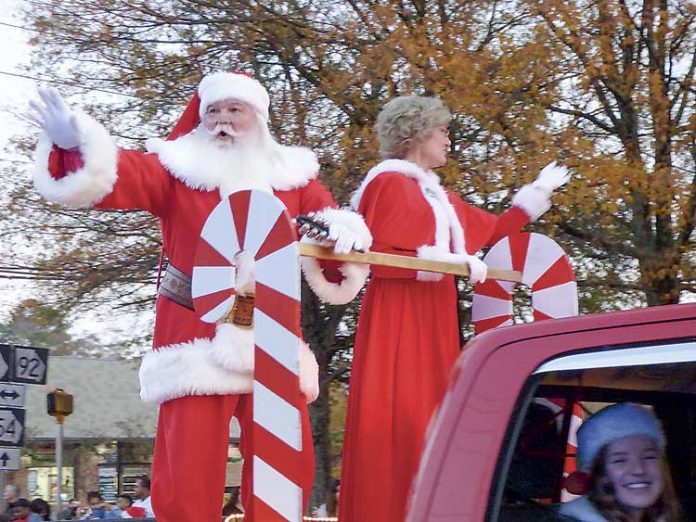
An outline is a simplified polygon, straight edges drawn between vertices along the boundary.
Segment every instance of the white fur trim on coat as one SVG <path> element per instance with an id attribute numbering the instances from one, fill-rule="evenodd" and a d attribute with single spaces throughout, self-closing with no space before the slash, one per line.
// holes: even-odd
<path id="1" fill-rule="evenodd" d="M 416 180 L 425 199 L 432 209 L 435 222 L 435 241 L 433 246 L 439 247 L 442 252 L 466 253 L 464 232 L 460 222 L 444 188 L 440 185 L 440 178 L 432 171 L 425 171 L 415 164 L 406 160 L 394 159 L 388 159 L 371 168 L 351 200 L 351 208 L 358 209 L 363 194 L 369 183 L 379 175 L 386 172 L 395 172 Z"/>
<path id="2" fill-rule="evenodd" d="M 53 144 L 45 133 L 41 135 L 35 153 L 36 166 L 33 175 L 34 184 L 38 192 L 49 201 L 77 208 L 88 208 L 100 201 L 113 190 L 117 177 L 118 150 L 107 130 L 92 118 L 82 113 L 77 113 L 78 123 L 82 143 L 80 151 L 84 163 L 83 167 L 58 180 L 52 177 L 48 168 L 48 162 Z"/>
<path id="3" fill-rule="evenodd" d="M 465 263 L 465 256 L 462 254 L 455 254 L 448 251 L 444 251 L 440 248 L 436 246 L 423 245 L 417 249 L 417 257 L 422 259 L 436 261 L 441 261 L 458 264 L 462 264 Z M 417 280 L 424 281 L 439 281 L 443 279 L 444 274 L 436 272 L 417 271 Z"/>
<path id="4" fill-rule="evenodd" d="M 140 369 L 140 395 L 142 400 L 159 404 L 178 397 L 194 395 L 236 394 L 251 393 L 253 386 L 254 354 L 254 339 L 253 330 L 241 329 L 233 325 L 219 325 L 214 339 L 199 338 L 189 342 L 166 346 L 150 351 L 144 356 Z M 306 344 L 300 340 L 299 355 L 299 385 L 308 402 L 315 400 L 318 395 L 318 366 L 314 355 Z"/>
<path id="5" fill-rule="evenodd" d="M 315 401 L 319 394 L 319 382 L 318 377 L 319 371 L 318 364 L 314 355 L 307 343 L 300 341 L 299 362 L 299 374 L 300 388 L 306 398 L 308 404 Z"/>
<path id="6" fill-rule="evenodd" d="M 241 328 L 232 324 L 219 324 L 216 329 L 216 333 L 215 337 L 212 341 L 212 356 L 220 365 L 229 370 L 242 373 L 252 373 L 254 368 L 254 334 L 252 328 Z"/>
<path id="7" fill-rule="evenodd" d="M 146 140 L 146 147 L 148 152 L 157 154 L 160 161 L 172 175 L 193 189 L 207 191 L 220 190 L 222 195 L 228 195 L 238 190 L 256 189 L 268 192 L 272 190 L 288 190 L 304 187 L 318 175 L 319 164 L 315 154 L 310 149 L 294 146 L 285 146 L 275 143 L 270 136 L 265 136 L 268 141 L 268 151 L 257 154 L 247 160 L 253 163 L 253 174 L 244 177 L 226 157 L 225 149 L 209 145 L 201 147 L 200 130 L 195 130 L 172 141 L 153 138 Z"/>
<path id="8" fill-rule="evenodd" d="M 512 204 L 522 209 L 529 217 L 530 221 L 534 221 L 551 208 L 550 193 L 536 187 L 532 184 L 527 184 L 522 187 L 515 195 L 512 200 Z"/>
<path id="9" fill-rule="evenodd" d="M 341 283 L 330 282 L 325 278 L 318 261 L 314 258 L 302 257 L 301 262 L 302 271 L 311 289 L 321 300 L 330 304 L 345 304 L 353 300 L 364 285 L 369 274 L 369 265 L 353 263 L 342 263 L 340 270 L 344 278 Z M 329 224 L 339 224 L 345 227 L 359 238 L 365 250 L 369 250 L 372 244 L 372 236 L 363 219 L 359 214 L 346 209 L 327 208 L 316 213 L 316 218 Z M 309 240 L 306 238 L 301 239 L 305 242 Z"/>
<path id="10" fill-rule="evenodd" d="M 139 373 L 141 390 L 140 395 L 142 400 L 159 404 L 182 396 L 195 395 L 236 394 L 252 392 L 253 374 L 236 372 L 224 368 L 213 355 L 211 339 L 199 338 L 188 342 L 163 347 L 147 352 L 143 358 Z"/>
<path id="11" fill-rule="evenodd" d="M 382 162 L 371 169 L 351 200 L 351 206 L 357 209 L 363 194 L 369 183 L 379 175 L 386 172 L 395 172 L 416 180 L 425 199 L 432 209 L 435 225 L 434 245 L 423 245 L 417 249 L 417 257 L 425 259 L 446 261 L 455 258 L 461 260 L 451 262 L 463 262 L 463 256 L 466 252 L 464 232 L 460 222 L 446 192 L 440 183 L 440 178 L 432 171 L 425 171 L 415 164 L 406 160 L 390 159 Z M 415 279 L 422 281 L 440 281 L 444 276 L 438 273 L 418 271 Z"/>
<path id="12" fill-rule="evenodd" d="M 304 276 L 308 284 L 314 293 L 323 301 L 330 304 L 337 305 L 348 303 L 354 299 L 363 287 L 369 274 L 369 265 L 365 264 L 349 263 L 343 263 L 339 268 L 344 278 L 341 283 L 333 283 L 328 281 L 325 277 L 319 263 L 316 259 L 308 257 L 301 257 L 301 265 Z"/>

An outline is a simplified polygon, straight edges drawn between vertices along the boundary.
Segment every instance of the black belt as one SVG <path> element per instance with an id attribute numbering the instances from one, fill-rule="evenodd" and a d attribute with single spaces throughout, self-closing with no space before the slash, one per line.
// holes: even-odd
<path id="1" fill-rule="evenodd" d="M 191 292 L 191 277 L 177 269 L 169 263 L 158 289 L 159 294 L 190 310 L 194 310 Z"/>

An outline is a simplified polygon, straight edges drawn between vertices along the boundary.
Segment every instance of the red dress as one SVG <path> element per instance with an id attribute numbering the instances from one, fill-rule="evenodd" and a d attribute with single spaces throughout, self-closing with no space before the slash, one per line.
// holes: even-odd
<path id="1" fill-rule="evenodd" d="M 460 352 L 456 289 L 453 276 L 439 277 L 407 270 L 372 266 L 372 276 L 362 306 L 355 342 L 343 458 L 339 518 L 342 522 L 361 521 L 402 522 L 410 485 L 417 470 L 428 424 L 445 391 L 451 369 Z M 470 206 L 453 194 L 442 190 L 435 174 L 424 172 L 412 163 L 399 160 L 387 160 L 371 170 L 353 201 L 373 234 L 373 250 L 436 259 L 448 259 L 453 253 L 473 253 L 525 225 L 530 218 L 515 206 L 500 217 Z"/>

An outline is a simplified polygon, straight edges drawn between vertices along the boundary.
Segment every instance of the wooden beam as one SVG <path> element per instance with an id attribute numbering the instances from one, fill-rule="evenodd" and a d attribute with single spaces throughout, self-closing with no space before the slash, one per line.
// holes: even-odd
<path id="1" fill-rule="evenodd" d="M 415 257 L 373 252 L 362 253 L 353 251 L 347 254 L 336 254 L 332 248 L 314 244 L 300 243 L 300 254 L 306 257 L 364 264 L 377 265 L 457 275 L 467 277 L 469 276 L 467 265 L 438 261 L 426 260 Z M 497 280 L 507 281 L 520 283 L 522 277 L 520 272 L 489 267 L 487 278 Z"/>

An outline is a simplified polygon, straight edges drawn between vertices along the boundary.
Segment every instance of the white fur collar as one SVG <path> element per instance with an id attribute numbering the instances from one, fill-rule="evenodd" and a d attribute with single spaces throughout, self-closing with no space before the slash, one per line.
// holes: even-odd
<path id="1" fill-rule="evenodd" d="M 460 254 L 466 253 L 464 233 L 456 213 L 449 200 L 446 192 L 441 185 L 439 176 L 431 171 L 425 171 L 417 165 L 409 161 L 398 159 L 387 159 L 370 169 L 360 186 L 351 199 L 351 207 L 357 209 L 365 189 L 369 183 L 379 175 L 386 172 L 395 172 L 414 179 L 418 182 L 424 197 L 432 208 L 436 225 L 434 246 L 441 250 L 450 252 L 450 241 L 453 252 Z"/>
<path id="2" fill-rule="evenodd" d="M 240 172 L 239 165 L 231 164 L 223 149 L 204 144 L 195 130 L 175 140 L 167 141 L 157 138 L 147 140 L 146 145 L 148 152 L 157 154 L 160 161 L 172 175 L 193 189 L 208 191 L 219 189 L 223 196 L 242 189 L 277 190 L 289 190 L 305 186 L 318 175 L 319 164 L 315 155 L 311 150 L 303 147 L 284 146 L 271 141 L 268 151 L 247 158 L 250 172 Z"/>

